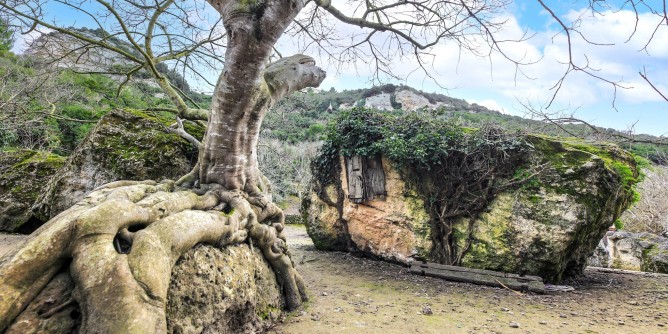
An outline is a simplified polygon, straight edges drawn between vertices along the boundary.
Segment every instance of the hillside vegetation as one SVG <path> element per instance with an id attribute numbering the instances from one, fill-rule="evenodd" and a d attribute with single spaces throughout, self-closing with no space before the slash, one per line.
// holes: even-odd
<path id="1" fill-rule="evenodd" d="M 53 44 L 61 46 L 73 41 L 56 33 L 44 35 L 22 55 L 16 55 L 6 50 L 0 53 L 0 145 L 0 149 L 17 149 L 24 148 L 48 151 L 63 156 L 69 155 L 102 116 L 116 108 L 129 108 L 173 118 L 173 105 L 147 73 L 140 71 L 119 90 L 123 78 L 113 73 L 123 70 L 123 61 L 102 51 L 74 59 L 65 56 L 54 59 L 54 52 L 44 53 L 45 49 L 54 50 Z M 277 202 L 289 205 L 304 193 L 310 179 L 309 165 L 327 130 L 327 124 L 344 112 L 354 107 L 365 107 L 382 114 L 397 115 L 408 113 L 436 120 L 445 120 L 462 126 L 479 128 L 492 124 L 514 131 L 522 131 L 560 136 L 575 136 L 589 140 L 614 140 L 616 135 L 623 134 L 615 130 L 599 128 L 595 131 L 583 125 L 569 124 L 558 126 L 542 122 L 504 114 L 464 100 L 433 93 L 426 93 L 407 86 L 391 84 L 363 89 L 337 91 L 333 88 L 326 90 L 309 90 L 297 93 L 281 102 L 265 118 L 259 151 L 260 166 L 273 183 Z M 184 95 L 190 105 L 208 109 L 211 99 L 209 95 L 194 92 L 186 80 L 167 64 L 160 64 L 159 68 Z M 624 143 L 624 147 L 658 164 L 668 164 L 668 147 L 642 143 Z M 403 106 L 400 100 L 406 97 L 422 103 L 428 107 Z M 104 31 L 83 29 L 79 33 L 99 36 Z M 131 49 L 122 41 L 109 37 L 121 48 Z M 637 134 L 637 139 L 654 141 L 658 138 Z M 377 104 L 384 97 L 386 104 Z"/>

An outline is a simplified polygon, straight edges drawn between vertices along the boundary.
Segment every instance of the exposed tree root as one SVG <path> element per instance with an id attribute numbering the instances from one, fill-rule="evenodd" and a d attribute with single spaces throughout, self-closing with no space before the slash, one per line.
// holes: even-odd
<path id="1" fill-rule="evenodd" d="M 69 270 L 75 285 L 73 296 L 82 311 L 81 333 L 166 333 L 165 307 L 172 268 L 180 256 L 198 243 L 207 243 L 221 246 L 251 241 L 260 248 L 274 270 L 281 286 L 289 309 L 297 308 L 306 298 L 304 283 L 295 269 L 282 234 L 284 219 L 282 211 L 274 204 L 265 199 L 249 198 L 241 191 L 225 191 L 219 186 L 204 187 L 199 191 L 176 187 L 173 181 L 154 182 L 118 181 L 97 189 L 75 206 L 55 217 L 37 231 L 21 246 L 0 260 L 0 331 L 4 330 L 65 264 L 70 264 Z M 259 207 L 251 203 L 263 203 Z"/>

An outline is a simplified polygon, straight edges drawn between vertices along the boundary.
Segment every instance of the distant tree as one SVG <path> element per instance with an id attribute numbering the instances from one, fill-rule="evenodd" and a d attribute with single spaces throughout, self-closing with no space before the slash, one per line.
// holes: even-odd
<path id="1" fill-rule="evenodd" d="M 665 190 L 668 189 L 668 168 L 664 166 L 655 166 L 650 169 L 644 171 L 646 175 L 642 183 L 639 184 L 638 189 L 640 197 L 638 202 L 622 215 L 620 219 L 623 224 L 624 230 L 632 232 L 648 232 L 668 237 L 668 199 L 665 195 Z"/>
<path id="2" fill-rule="evenodd" d="M 0 16 L 0 54 L 11 50 L 15 40 L 13 31 L 9 29 L 7 22 Z"/>

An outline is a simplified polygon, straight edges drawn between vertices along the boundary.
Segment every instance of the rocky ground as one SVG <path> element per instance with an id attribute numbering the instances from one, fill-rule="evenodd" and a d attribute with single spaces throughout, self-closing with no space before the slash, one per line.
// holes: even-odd
<path id="1" fill-rule="evenodd" d="M 405 267 L 351 256 L 345 253 L 316 251 L 302 226 L 287 226 L 287 230 L 295 261 L 309 288 L 311 300 L 304 309 L 293 313 L 271 330 L 270 334 L 331 333 L 571 333 L 668 333 L 668 275 L 644 275 L 600 272 L 588 269 L 585 277 L 567 283 L 577 288 L 574 292 L 549 295 L 523 294 L 507 290 L 445 281 L 439 279 L 412 275 Z M 0 255 L 4 254 L 12 245 L 21 240 L 20 236 L 0 235 Z"/>
<path id="2" fill-rule="evenodd" d="M 434 278 L 411 275 L 405 267 L 367 259 L 357 258 L 340 252 L 320 252 L 315 249 L 302 226 L 288 226 L 287 230 L 295 262 L 306 281 L 311 295 L 311 300 L 304 310 L 296 312 L 273 329 L 272 334 L 327 333 L 586 333 L 668 333 L 668 275 L 648 275 L 605 273 L 589 269 L 584 277 L 564 283 L 576 287 L 574 292 L 550 295 L 522 294 L 507 290 L 446 281 Z"/>

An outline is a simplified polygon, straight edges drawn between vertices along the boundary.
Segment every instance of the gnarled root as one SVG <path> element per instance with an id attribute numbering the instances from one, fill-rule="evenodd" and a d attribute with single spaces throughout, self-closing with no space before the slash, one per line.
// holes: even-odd
<path id="1" fill-rule="evenodd" d="M 272 202 L 267 202 L 262 196 L 246 198 L 241 192 L 221 192 L 221 198 L 224 202 L 228 203 L 243 216 L 248 218 L 247 228 L 250 237 L 261 250 L 266 259 L 270 262 L 285 296 L 288 309 L 293 310 L 308 300 L 303 280 L 295 268 L 288 249 L 285 236 L 282 232 L 284 227 L 284 215 L 281 209 Z M 252 205 L 252 203 L 261 203 L 261 205 Z"/>
<path id="2" fill-rule="evenodd" d="M 283 227 L 283 213 L 272 203 L 259 207 L 253 206 L 242 192 L 221 191 L 219 186 L 209 187 L 207 191 L 177 189 L 172 181 L 160 183 L 150 182 L 121 181 L 109 184 L 94 191 L 81 202 L 57 216 L 37 231 L 21 246 L 0 260 L 0 331 L 4 330 L 65 264 L 70 263 L 70 273 L 75 285 L 73 296 L 82 311 L 81 333 L 162 333 L 166 331 L 165 307 L 172 268 L 180 256 L 198 243 L 208 243 L 222 246 L 244 242 L 250 237 L 271 264 L 284 291 L 288 309 L 294 309 L 306 299 L 304 285 L 290 258 L 282 231 Z M 213 209 L 223 207 L 221 200 L 229 208 L 228 213 Z"/>

